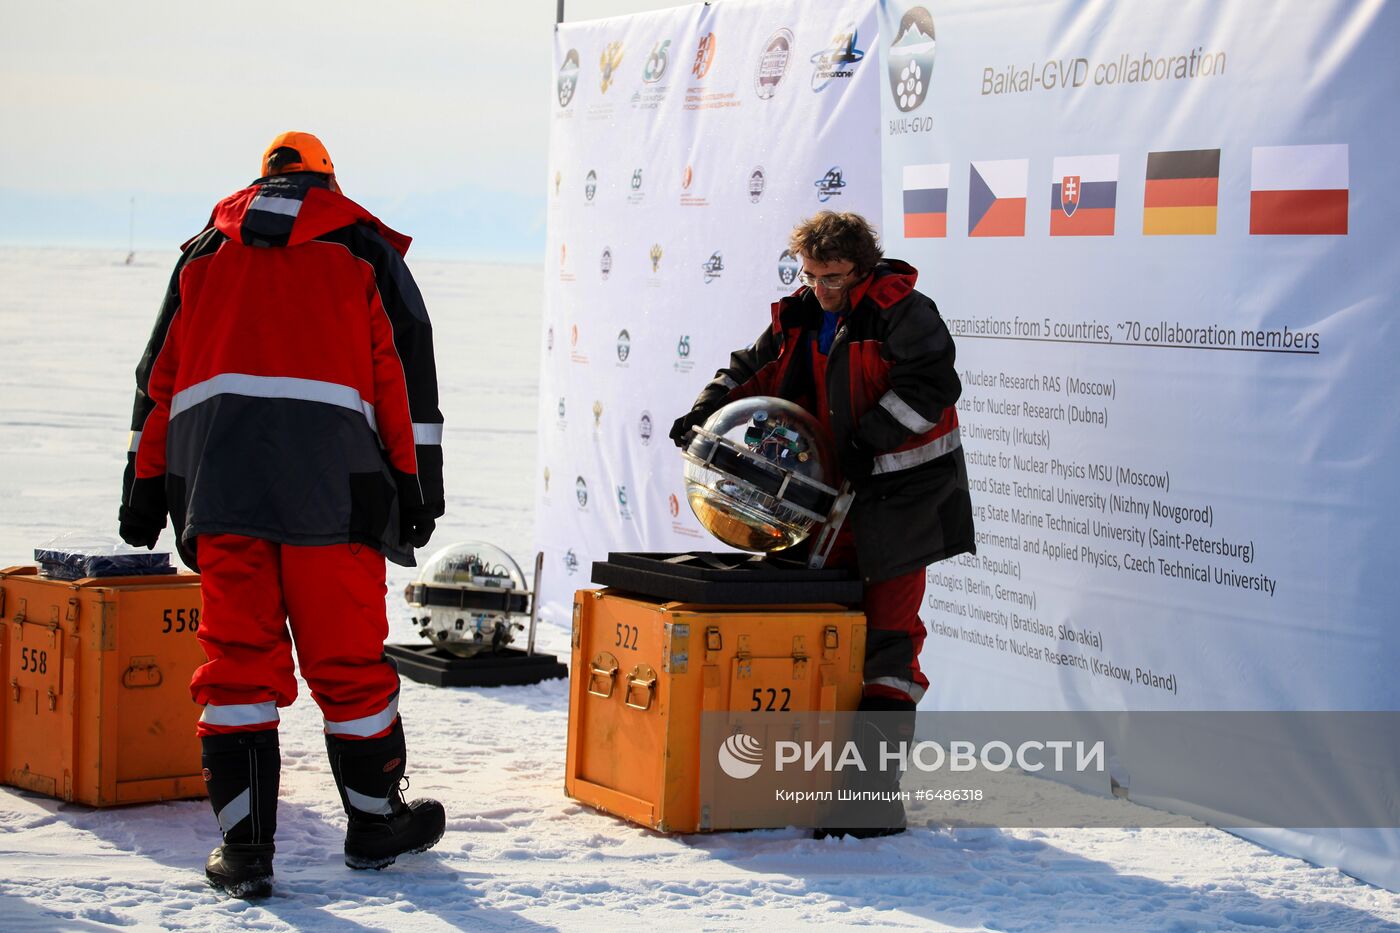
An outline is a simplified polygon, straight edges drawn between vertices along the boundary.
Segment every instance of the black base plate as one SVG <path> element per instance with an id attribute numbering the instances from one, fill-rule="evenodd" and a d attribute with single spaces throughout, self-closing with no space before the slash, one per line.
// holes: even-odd
<path id="1" fill-rule="evenodd" d="M 385 645 L 385 653 L 395 661 L 400 673 L 418 682 L 447 687 L 466 686 L 482 687 L 528 685 L 551 679 L 563 679 L 568 677 L 568 667 L 559 661 L 555 655 L 542 653 L 528 655 L 522 650 L 505 648 L 495 653 L 484 653 L 468 658 L 448 654 L 431 645 L 390 645 Z"/>
<path id="2" fill-rule="evenodd" d="M 660 599 L 714 605 L 757 605 L 831 603 L 850 606 L 861 603 L 864 586 L 854 570 L 829 568 L 813 570 L 798 562 L 767 556 L 742 553 L 695 553 L 691 554 L 611 552 L 607 561 L 593 563 L 592 579 L 594 583 Z"/>

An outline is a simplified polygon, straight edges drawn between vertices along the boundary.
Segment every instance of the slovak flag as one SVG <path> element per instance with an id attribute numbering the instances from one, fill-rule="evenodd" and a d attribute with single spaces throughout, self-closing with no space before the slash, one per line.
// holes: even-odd
<path id="1" fill-rule="evenodd" d="M 1257 235 L 1346 235 L 1348 231 L 1349 173 L 1349 150 L 1347 144 L 1253 147 L 1251 158 L 1251 193 L 1250 234 Z"/>
<path id="2" fill-rule="evenodd" d="M 1110 236 L 1114 235 L 1119 156 L 1113 155 L 1058 157 L 1053 160 L 1050 213 L 1050 236 Z"/>

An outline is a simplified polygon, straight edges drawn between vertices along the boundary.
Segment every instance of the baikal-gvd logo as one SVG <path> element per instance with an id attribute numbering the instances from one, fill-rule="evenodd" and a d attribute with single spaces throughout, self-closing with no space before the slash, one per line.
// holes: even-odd
<path id="1" fill-rule="evenodd" d="M 777 271 L 779 280 L 784 289 L 791 288 L 796 280 L 800 271 L 800 260 L 789 250 L 784 250 L 778 259 Z"/>
<path id="2" fill-rule="evenodd" d="M 900 111 L 907 113 L 919 107 L 927 96 L 936 47 L 934 22 L 928 10 L 917 6 L 908 10 L 902 17 L 888 51 L 888 77 L 894 102 Z"/>
<path id="3" fill-rule="evenodd" d="M 567 108 L 573 99 L 578 81 L 580 59 L 576 49 L 569 49 L 559 70 L 556 86 L 557 98 L 561 108 Z"/>

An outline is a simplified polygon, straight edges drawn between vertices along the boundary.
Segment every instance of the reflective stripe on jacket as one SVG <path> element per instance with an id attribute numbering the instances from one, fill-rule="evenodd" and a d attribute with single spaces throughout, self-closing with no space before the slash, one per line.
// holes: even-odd
<path id="1" fill-rule="evenodd" d="M 185 245 L 138 373 L 123 502 L 156 515 L 168 510 L 188 562 L 198 535 L 231 533 L 302 546 L 354 542 L 371 545 L 399 564 L 413 565 L 412 548 L 399 542 L 402 511 L 435 516 L 443 512 L 441 429 L 430 322 L 420 294 L 402 258 L 410 240 L 386 227 L 361 207 L 327 187 L 323 176 L 298 173 L 262 179 L 218 204 L 205 231 Z"/>
<path id="2" fill-rule="evenodd" d="M 824 406 L 843 469 L 857 493 L 849 519 L 854 529 L 861 574 L 868 580 L 886 579 L 975 548 L 970 498 L 955 406 L 961 392 L 953 341 L 932 300 L 913 289 L 918 273 L 906 263 L 887 259 L 852 294 L 854 303 L 828 354 L 824 392 L 817 398 L 809 354 L 803 349 L 820 327 L 822 309 L 806 286 L 773 305 L 772 323 L 751 346 L 733 352 L 729 362 L 702 391 L 694 408 L 709 413 L 738 398 L 771 394 L 794 401 L 813 411 Z"/>

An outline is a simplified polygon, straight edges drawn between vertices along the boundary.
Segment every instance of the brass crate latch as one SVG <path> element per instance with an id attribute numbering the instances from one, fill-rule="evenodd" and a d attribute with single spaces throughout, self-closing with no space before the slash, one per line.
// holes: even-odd
<path id="1" fill-rule="evenodd" d="M 588 693 L 605 699 L 610 697 L 612 692 L 619 669 L 619 664 L 615 656 L 608 652 L 602 652 L 593 660 L 587 688 Z"/>
<path id="2" fill-rule="evenodd" d="M 121 680 L 123 687 L 130 689 L 157 687 L 163 682 L 163 676 L 154 656 L 140 656 L 131 658 L 129 666 L 123 673 Z"/>
<path id="3" fill-rule="evenodd" d="M 649 665 L 639 664 L 628 674 L 626 692 L 624 698 L 625 705 L 631 708 L 644 711 L 649 708 L 653 700 L 657 683 L 657 673 Z M 634 693 L 640 693 L 643 699 L 639 702 L 633 701 Z"/>

